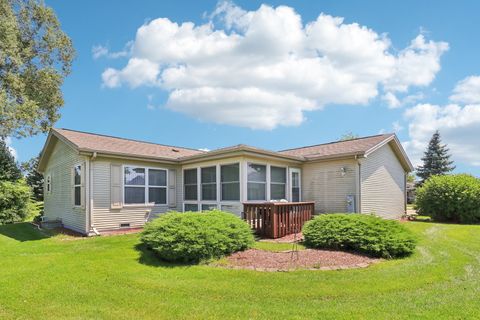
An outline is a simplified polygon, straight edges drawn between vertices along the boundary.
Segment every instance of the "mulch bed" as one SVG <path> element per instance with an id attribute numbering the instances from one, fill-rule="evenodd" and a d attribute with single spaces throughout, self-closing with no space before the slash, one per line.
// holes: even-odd
<path id="1" fill-rule="evenodd" d="M 260 271 L 286 271 L 299 269 L 316 270 L 333 270 L 357 268 L 364 268 L 380 260 L 363 255 L 338 251 L 308 249 L 295 252 L 290 251 L 278 252 L 274 252 L 255 249 L 250 249 L 245 251 L 235 253 L 226 258 L 228 262 L 226 268 L 245 269 L 250 269 Z"/>

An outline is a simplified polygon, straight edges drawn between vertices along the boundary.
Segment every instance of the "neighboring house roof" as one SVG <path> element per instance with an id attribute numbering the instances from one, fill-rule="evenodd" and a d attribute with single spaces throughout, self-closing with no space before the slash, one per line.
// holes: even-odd
<path id="1" fill-rule="evenodd" d="M 65 129 L 52 129 L 45 145 L 39 165 L 40 171 L 46 163 L 45 153 L 49 153 L 47 148 L 52 137 L 58 138 L 80 152 L 98 153 L 102 155 L 120 156 L 186 163 L 212 158 L 212 159 L 239 154 L 251 154 L 284 159 L 299 162 L 314 160 L 324 160 L 351 157 L 366 157 L 375 150 L 388 143 L 393 149 L 406 171 L 410 171 L 414 169 L 395 134 L 384 134 L 350 140 L 334 142 L 280 151 L 279 152 L 262 149 L 242 144 L 210 151 L 203 151 L 199 150 L 140 141 L 84 132 Z"/>

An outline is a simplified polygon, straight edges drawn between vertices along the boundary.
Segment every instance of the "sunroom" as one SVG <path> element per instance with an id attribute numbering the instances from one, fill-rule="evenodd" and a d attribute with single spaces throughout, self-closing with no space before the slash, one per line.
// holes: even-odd
<path id="1" fill-rule="evenodd" d="M 296 163 L 256 158 L 238 157 L 186 165 L 182 166 L 182 198 L 184 211 L 199 211 L 213 209 L 219 209 L 241 215 L 243 203 L 259 203 L 275 201 L 294 202 L 302 201 L 301 182 L 301 167 Z"/>

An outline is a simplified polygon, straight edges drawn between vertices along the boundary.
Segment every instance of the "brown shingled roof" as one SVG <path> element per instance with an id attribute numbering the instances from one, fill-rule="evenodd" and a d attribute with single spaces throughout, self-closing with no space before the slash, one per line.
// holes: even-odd
<path id="1" fill-rule="evenodd" d="M 199 150 L 158 144 L 103 135 L 65 129 L 54 129 L 52 130 L 73 144 L 80 150 L 85 151 L 95 151 L 101 153 L 115 154 L 132 155 L 138 157 L 151 157 L 175 160 L 179 158 L 204 153 L 203 151 Z"/>
<path id="2" fill-rule="evenodd" d="M 391 138 L 395 134 L 383 134 L 360 138 L 350 140 L 334 142 L 298 148 L 279 151 L 280 153 L 293 156 L 304 156 L 306 159 L 311 158 L 335 156 L 345 154 L 362 154 L 373 148 L 385 140 Z"/>

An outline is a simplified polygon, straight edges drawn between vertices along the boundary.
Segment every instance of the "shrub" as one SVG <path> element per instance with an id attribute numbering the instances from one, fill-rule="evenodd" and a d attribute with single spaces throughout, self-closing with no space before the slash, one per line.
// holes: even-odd
<path id="1" fill-rule="evenodd" d="M 24 180 L 19 180 L 16 182 L 4 181 L 0 181 L 0 224 L 12 223 L 22 221 L 29 215 L 32 208 L 30 199 L 31 195 L 31 190 Z"/>
<path id="2" fill-rule="evenodd" d="M 453 175 L 433 176 L 426 181 L 416 192 L 416 206 L 417 210 L 420 214 L 429 216 L 436 221 L 468 223 L 480 223 L 480 179 L 474 177 L 466 174 Z"/>
<path id="3" fill-rule="evenodd" d="M 215 210 L 211 211 L 178 213 L 180 212 L 171 212 L 161 216 L 147 224 L 141 236 L 141 241 L 154 251 L 160 258 L 167 261 L 188 262 L 197 262 L 221 257 L 234 252 L 244 250 L 251 247 L 254 242 L 253 234 L 249 226 L 243 221 L 230 213 Z"/>
<path id="4" fill-rule="evenodd" d="M 304 236 L 306 246 L 312 248 L 354 251 L 364 253 L 375 257 L 392 258 L 404 256 L 411 254 L 415 248 L 416 240 L 411 232 L 398 222 L 391 220 L 386 220 L 372 215 L 356 214 L 321 214 L 305 224 L 302 231 Z"/>

